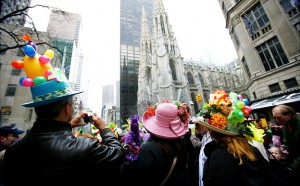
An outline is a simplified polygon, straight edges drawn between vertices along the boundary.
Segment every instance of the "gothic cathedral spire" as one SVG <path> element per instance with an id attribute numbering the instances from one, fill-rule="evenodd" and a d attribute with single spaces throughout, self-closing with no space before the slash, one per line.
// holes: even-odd
<path id="1" fill-rule="evenodd" d="M 145 11 L 143 7 L 140 46 L 141 59 L 140 57 L 139 71 L 138 102 L 138 110 L 140 115 L 144 111 L 147 105 L 152 105 L 165 99 L 169 99 L 171 101 L 180 101 L 189 104 L 191 100 L 190 92 L 188 88 L 188 82 L 184 70 L 183 59 L 181 56 L 174 33 L 168 19 L 168 15 L 163 6 L 162 0 L 154 0 L 153 17 L 153 31 L 151 36 Z M 191 108 L 194 108 L 190 105 Z"/>

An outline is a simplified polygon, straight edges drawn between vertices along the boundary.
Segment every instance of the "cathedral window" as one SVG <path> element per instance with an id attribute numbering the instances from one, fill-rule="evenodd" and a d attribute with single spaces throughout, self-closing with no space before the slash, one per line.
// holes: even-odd
<path id="1" fill-rule="evenodd" d="M 165 44 L 165 48 L 167 53 L 169 53 L 169 51 L 168 44 Z"/>
<path id="2" fill-rule="evenodd" d="M 192 74 L 189 72 L 187 74 L 189 84 L 191 85 L 195 84 L 194 81 Z"/>
<path id="3" fill-rule="evenodd" d="M 205 86 L 205 83 L 201 74 L 200 73 L 198 74 L 199 80 L 200 81 L 202 86 Z"/>
<path id="4" fill-rule="evenodd" d="M 169 62 L 172 73 L 172 79 L 176 81 L 177 79 L 176 70 L 174 62 L 171 61 Z"/>
<path id="5" fill-rule="evenodd" d="M 165 33 L 165 30 L 164 23 L 162 15 L 161 14 L 160 19 L 161 25 L 162 33 Z"/>

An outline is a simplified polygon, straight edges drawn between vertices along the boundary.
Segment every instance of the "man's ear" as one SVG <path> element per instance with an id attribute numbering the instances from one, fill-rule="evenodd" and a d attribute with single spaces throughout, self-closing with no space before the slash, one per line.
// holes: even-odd
<path id="1" fill-rule="evenodd" d="M 66 115 L 69 115 L 71 112 L 72 107 L 71 109 L 72 105 L 71 107 L 70 104 L 67 102 L 65 103 L 64 112 Z"/>

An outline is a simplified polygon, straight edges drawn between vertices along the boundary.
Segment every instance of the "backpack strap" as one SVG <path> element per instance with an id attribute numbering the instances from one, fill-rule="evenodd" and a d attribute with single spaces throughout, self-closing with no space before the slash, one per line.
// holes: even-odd
<path id="1" fill-rule="evenodd" d="M 171 174 L 172 173 L 177 161 L 177 156 L 175 156 L 173 160 L 173 162 L 168 173 L 164 179 L 161 183 L 160 186 L 162 186 L 166 183 L 169 178 Z"/>

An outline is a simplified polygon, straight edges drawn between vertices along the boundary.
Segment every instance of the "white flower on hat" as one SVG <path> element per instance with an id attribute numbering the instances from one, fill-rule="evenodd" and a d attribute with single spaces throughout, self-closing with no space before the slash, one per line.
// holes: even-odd
<path id="1" fill-rule="evenodd" d="M 192 120 L 193 123 L 198 123 L 199 121 L 204 122 L 204 117 L 202 116 L 196 116 L 198 117 L 193 117 Z"/>

